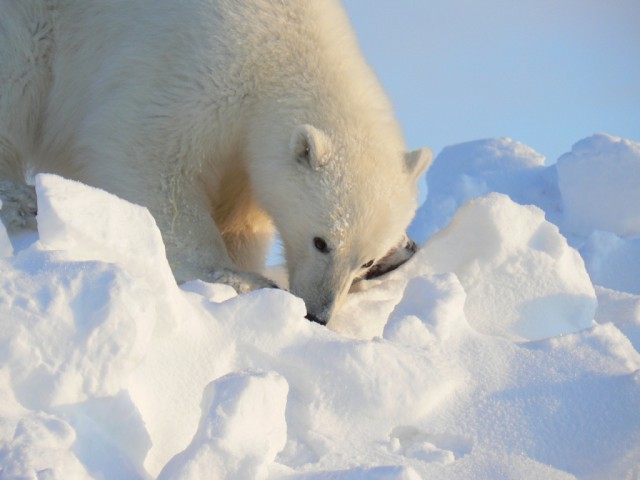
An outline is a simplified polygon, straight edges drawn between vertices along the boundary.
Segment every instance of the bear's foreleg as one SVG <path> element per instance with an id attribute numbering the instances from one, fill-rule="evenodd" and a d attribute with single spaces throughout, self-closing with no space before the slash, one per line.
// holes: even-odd
<path id="1" fill-rule="evenodd" d="M 11 229 L 28 227 L 35 228 L 36 201 L 35 188 L 24 183 L 25 159 L 31 151 L 36 138 L 51 81 L 51 59 L 55 45 L 51 6 L 47 2 L 37 1 L 9 2 L 0 3 L 0 199 L 2 203 L 0 218 L 7 228 Z"/>
<path id="2" fill-rule="evenodd" d="M 263 262 L 269 242 L 254 235 L 235 235 L 233 240 L 228 237 L 224 238 L 210 211 L 210 200 L 199 187 L 198 181 L 174 177 L 170 191 L 164 197 L 167 201 L 160 211 L 152 211 L 162 232 L 167 250 L 167 255 L 177 281 L 181 282 L 197 278 L 206 281 L 224 283 L 233 287 L 239 294 L 262 288 L 278 288 L 275 283 L 254 271 L 247 271 L 258 266 L 261 257 Z M 234 262 L 237 256 L 251 255 L 252 251 L 254 256 L 244 258 L 244 262 L 238 261 Z M 265 235 L 271 234 L 268 230 Z M 243 241 L 238 241 L 241 236 Z"/>

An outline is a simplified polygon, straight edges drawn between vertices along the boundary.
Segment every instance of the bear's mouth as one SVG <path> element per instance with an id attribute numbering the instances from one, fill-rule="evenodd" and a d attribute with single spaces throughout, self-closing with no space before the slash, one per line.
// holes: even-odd
<path id="1" fill-rule="evenodd" d="M 368 280 L 378 278 L 395 270 L 408 261 L 419 249 L 418 244 L 407 236 L 403 246 L 399 248 L 393 249 L 384 257 L 368 269 L 364 275 L 358 278 Z"/>

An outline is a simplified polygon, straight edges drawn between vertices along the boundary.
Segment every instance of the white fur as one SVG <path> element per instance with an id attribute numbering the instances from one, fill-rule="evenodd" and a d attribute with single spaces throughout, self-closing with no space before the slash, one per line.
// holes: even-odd
<path id="1" fill-rule="evenodd" d="M 402 235 L 415 209 L 416 181 L 431 161 L 430 154 L 405 154 L 405 146 L 389 102 L 362 57 L 342 7 L 334 0 L 0 0 L 0 33 L 13 39 L 0 38 L 0 178 L 16 180 L 22 167 L 57 173 L 104 189 L 149 208 L 163 234 L 170 262 L 178 281 L 194 278 L 225 280 L 241 290 L 266 286 L 271 283 L 253 272 L 261 270 L 275 225 L 283 238 L 292 291 L 305 299 L 309 312 L 322 322 L 327 321 L 366 261 L 382 258 Z M 325 255 L 314 248 L 314 236 L 325 239 L 332 252 Z M 307 156 L 301 142 L 310 142 Z"/>

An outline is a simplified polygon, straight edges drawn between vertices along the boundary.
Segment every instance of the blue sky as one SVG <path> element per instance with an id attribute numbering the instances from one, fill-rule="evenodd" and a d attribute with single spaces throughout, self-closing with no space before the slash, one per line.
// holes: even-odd
<path id="1" fill-rule="evenodd" d="M 553 162 L 577 141 L 595 132 L 604 132 L 640 141 L 640 0 L 426 0 L 343 0 L 366 58 L 374 68 L 393 102 L 410 147 L 431 146 L 436 154 L 445 146 L 487 137 L 510 137 L 528 144 Z"/>

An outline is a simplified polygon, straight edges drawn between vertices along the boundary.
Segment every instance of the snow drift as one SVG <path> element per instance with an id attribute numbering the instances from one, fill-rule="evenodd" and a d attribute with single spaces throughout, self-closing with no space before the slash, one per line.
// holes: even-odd
<path id="1" fill-rule="evenodd" d="M 624 478 L 640 475 L 640 251 L 638 224 L 639 144 L 607 135 L 597 135 L 579 142 L 556 166 L 544 166 L 544 159 L 530 148 L 508 139 L 485 140 L 449 147 L 439 155 L 427 177 L 429 195 L 410 230 L 425 245 L 405 266 L 351 294 L 328 329 L 304 320 L 304 303 L 283 290 L 262 290 L 239 296 L 229 287 L 197 281 L 178 286 L 173 281 L 156 224 L 146 210 L 98 190 L 50 175 L 37 176 L 38 233 L 9 235 L 0 223 L 0 478 L 194 479 L 201 478 L 389 479 Z"/>

